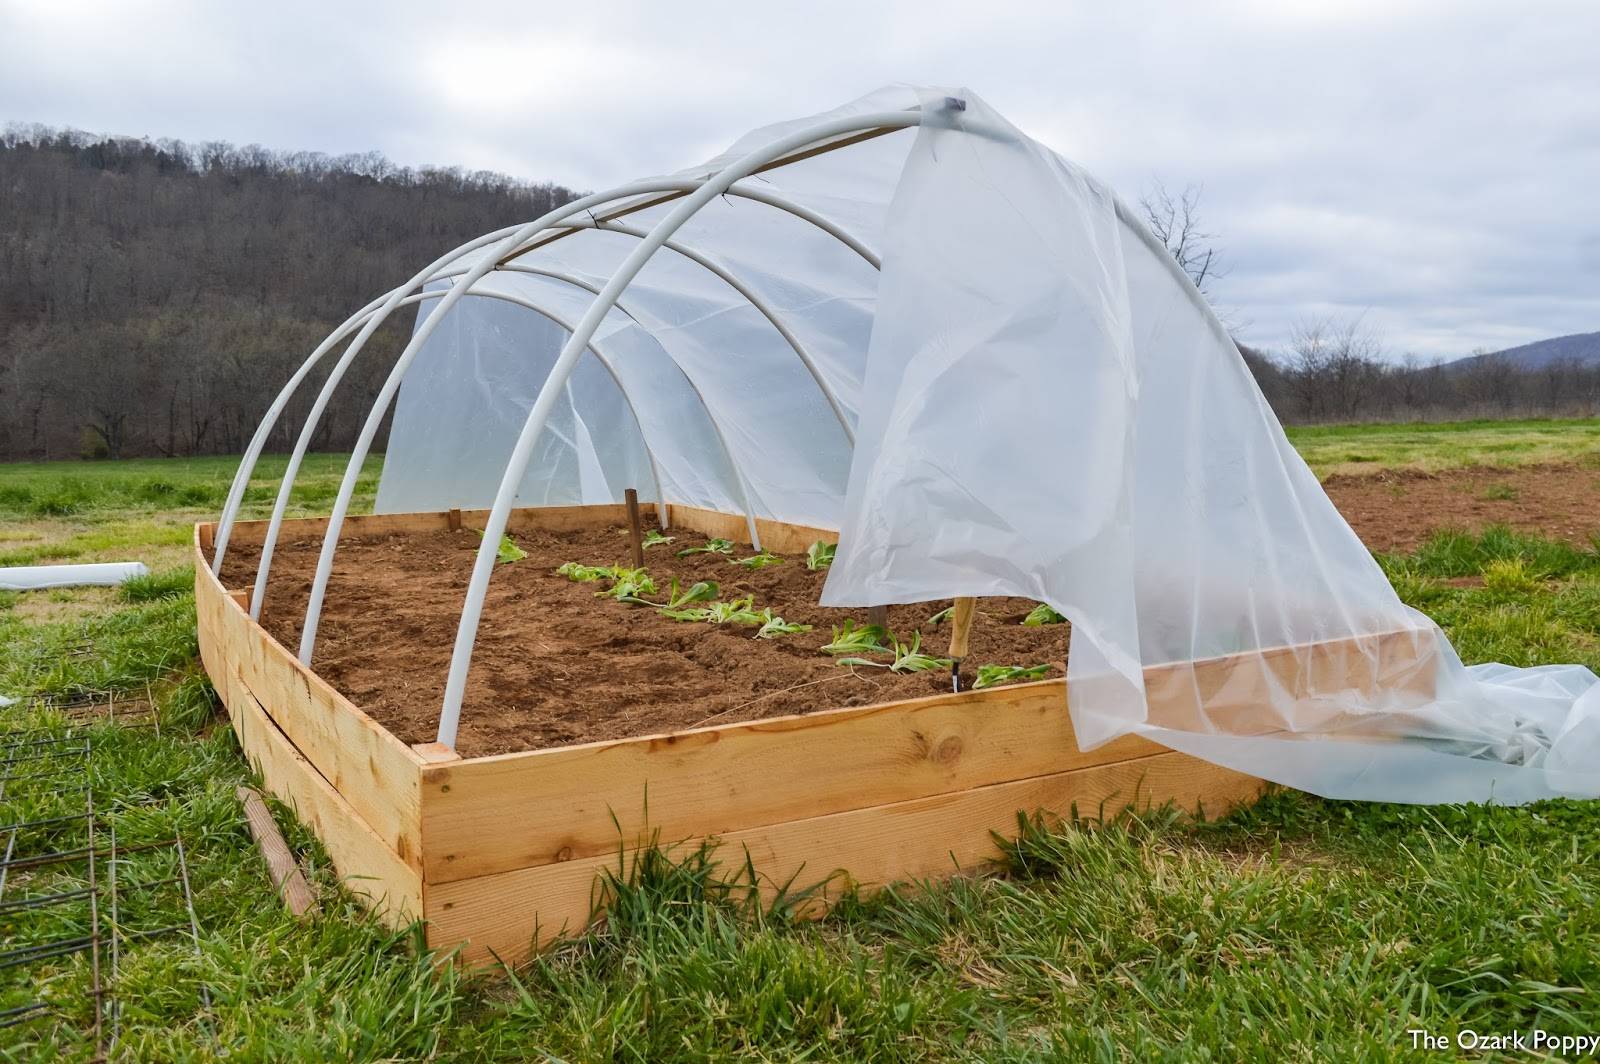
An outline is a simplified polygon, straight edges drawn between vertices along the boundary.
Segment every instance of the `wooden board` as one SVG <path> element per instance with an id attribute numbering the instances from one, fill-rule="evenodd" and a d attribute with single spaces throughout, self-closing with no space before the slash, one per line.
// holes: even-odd
<path id="1" fill-rule="evenodd" d="M 1112 813 L 1123 807 L 1159 805 L 1167 801 L 1214 816 L 1259 794 L 1263 782 L 1183 755 L 1171 752 L 965 791 L 786 822 L 722 835 L 719 850 L 724 868 L 738 869 L 748 852 L 768 894 L 787 883 L 799 888 L 822 882 L 841 869 L 849 876 L 833 879 L 824 894 L 835 894 L 849 881 L 869 890 L 891 881 L 934 877 L 976 868 L 997 855 L 992 834 L 1015 835 L 1018 812 L 1048 811 L 1065 817 L 1075 807 L 1083 817 Z M 558 936 L 580 932 L 590 921 L 599 873 L 625 865 L 626 857 L 615 847 L 607 854 L 429 886 L 426 899 L 430 943 L 468 943 L 463 955 L 469 963 L 521 959 Z"/>
<path id="2" fill-rule="evenodd" d="M 197 618 L 203 625 L 201 643 L 208 672 L 215 677 L 216 669 L 235 672 L 250 693 L 303 754 L 400 858 L 415 867 L 421 867 L 420 808 L 421 758 L 307 668 L 253 620 L 197 558 Z"/>
<path id="3" fill-rule="evenodd" d="M 976 787 L 1157 753 L 1162 748 L 1132 736 L 1085 753 L 1078 750 L 1068 714 L 1062 680 L 726 725 L 678 733 L 427 765 L 423 770 L 422 829 L 425 876 L 432 883 L 612 852 L 620 837 L 653 828 L 671 837 L 712 834 Z"/>
<path id="4" fill-rule="evenodd" d="M 341 539 L 412 532 L 449 531 L 454 527 L 483 528 L 487 521 L 488 510 L 449 511 L 346 516 L 341 529 Z M 507 527 L 511 532 L 536 529 L 566 531 L 627 525 L 627 513 L 623 504 L 517 508 L 509 515 Z M 280 542 L 324 537 L 329 523 L 326 517 L 286 520 L 280 527 Z M 230 542 L 255 544 L 263 542 L 269 521 L 237 521 L 230 537 Z M 642 518 L 653 519 L 655 512 L 654 504 L 645 503 L 640 506 Z"/>
<path id="5" fill-rule="evenodd" d="M 1299 731 L 1370 737 L 1399 723 L 1393 714 L 1434 700 L 1439 661 L 1435 630 L 1418 628 L 1360 637 L 1294 645 L 1194 661 L 1151 666 L 1143 669 L 1149 723 L 1179 730 L 1254 735 Z M 1375 717 L 1349 712 L 1348 705 L 1381 700 L 1387 711 Z M 1286 700 L 1293 700 L 1294 720 L 1288 719 L 1280 710 Z"/>
<path id="6" fill-rule="evenodd" d="M 746 517 L 674 503 L 670 509 L 672 527 L 691 529 L 712 538 L 722 538 L 747 545 L 751 542 Z M 804 554 L 813 542 L 837 543 L 838 531 L 797 525 L 757 518 L 755 524 L 765 550 L 789 554 Z"/>
<path id="7" fill-rule="evenodd" d="M 397 928 L 408 924 L 423 912 L 421 874 L 404 862 L 365 824 L 361 817 L 302 755 L 276 726 L 236 674 L 225 674 L 225 700 L 235 734 L 248 762 L 260 773 L 265 789 L 295 810 L 296 817 L 318 837 L 347 889 L 365 897 L 386 923 Z"/>

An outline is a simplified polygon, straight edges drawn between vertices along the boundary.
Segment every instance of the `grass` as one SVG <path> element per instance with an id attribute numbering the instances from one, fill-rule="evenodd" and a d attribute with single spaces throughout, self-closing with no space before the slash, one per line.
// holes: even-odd
<path id="1" fill-rule="evenodd" d="M 233 788 L 250 778 L 195 656 L 186 525 L 209 510 L 150 501 L 149 481 L 225 490 L 232 468 L 222 462 L 32 467 L 0 518 L 0 550 L 23 551 L 36 541 L 82 547 L 72 560 L 143 558 L 154 574 L 120 591 L 69 592 L 64 602 L 29 594 L 0 597 L 0 693 L 153 692 L 163 720 L 162 736 L 97 727 L 92 788 L 125 840 L 181 832 L 189 844 L 203 948 L 196 959 L 174 940 L 132 950 L 121 990 L 125 1057 L 142 1060 L 513 1060 L 1120 1061 L 1396 1059 L 1412 1057 L 1407 1029 L 1593 1033 L 1600 1006 L 1599 803 L 1550 802 L 1531 807 L 1416 807 L 1330 802 L 1283 792 L 1219 823 L 1195 823 L 1162 811 L 1112 822 L 1028 820 L 1002 856 L 1005 872 L 848 899 L 820 924 L 794 919 L 798 895 L 763 905 L 751 892 L 739 855 L 711 850 L 656 850 L 618 868 L 607 885 L 615 916 L 604 926 L 512 972 L 472 977 L 432 964 L 412 933 L 384 930 L 341 892 L 321 847 L 281 806 L 273 806 L 319 893 L 324 913 L 307 924 L 286 916 L 242 827 Z M 1600 663 L 1600 555 L 1588 547 L 1493 529 L 1436 535 L 1416 552 L 1378 559 L 1406 600 L 1441 621 L 1466 661 Z M 86 967 L 77 960 L 51 969 L 39 989 L 70 1008 L 64 1022 L 0 1030 L 3 1059 L 72 1059 L 87 1056 Z M 317 480 L 299 506 L 326 509 L 338 459 L 317 458 Z M 8 947 L 63 926 L 3 918 Z M 130 863 L 126 875 L 160 878 L 169 868 L 155 852 Z M 270 506 L 275 464 L 250 488 L 253 513 Z M 4 726 L 60 726 L 49 714 L 10 709 Z M 6 821 L 56 812 L 47 802 L 9 802 Z M 40 517 L 32 499 L 75 499 L 70 516 Z"/>
<path id="2" fill-rule="evenodd" d="M 1465 466 L 1511 466 L 1533 463 L 1575 462 L 1600 466 L 1600 419 L 1533 419 L 1516 421 L 1486 421 L 1289 427 L 1287 431 L 1292 443 L 1319 476 L 1368 473 L 1384 469 L 1416 469 L 1430 472 Z"/>

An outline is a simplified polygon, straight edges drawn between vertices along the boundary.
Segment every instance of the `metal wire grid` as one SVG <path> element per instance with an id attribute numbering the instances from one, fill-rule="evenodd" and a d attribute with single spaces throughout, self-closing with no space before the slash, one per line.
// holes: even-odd
<path id="1" fill-rule="evenodd" d="M 92 776 L 93 725 L 104 721 L 125 728 L 151 728 L 159 735 L 159 722 L 149 699 L 102 698 L 34 702 L 55 710 L 67 720 L 66 727 L 0 731 L 0 812 L 39 803 L 64 807 L 63 812 L 0 824 L 0 924 L 12 942 L 28 920 L 39 926 L 55 920 L 65 929 L 20 946 L 0 947 L 0 973 L 25 968 L 31 989 L 43 985 L 38 977 L 49 963 L 81 953 L 89 956 L 92 1035 L 99 1061 L 108 1059 L 117 1048 L 121 1010 L 115 995 L 126 950 L 135 943 L 172 935 L 186 935 L 198 955 L 200 943 L 185 845 L 181 836 L 127 846 L 118 843 L 117 821 L 137 807 L 120 803 L 108 812 L 96 808 Z M 59 1004 L 41 997 L 0 1007 L 0 1028 L 14 1027 L 59 1014 Z M 162 850 L 172 852 L 174 874 L 139 881 L 126 878 L 129 855 Z M 127 918 L 129 907 L 152 914 L 181 908 L 183 920 L 142 927 Z M 48 880 L 50 889 L 6 897 L 18 877 L 26 886 L 37 878 Z M 209 1008 L 209 993 L 201 986 L 202 1002 Z"/>

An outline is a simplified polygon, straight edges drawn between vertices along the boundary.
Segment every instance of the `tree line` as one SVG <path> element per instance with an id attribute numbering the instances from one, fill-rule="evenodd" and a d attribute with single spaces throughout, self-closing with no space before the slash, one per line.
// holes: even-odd
<path id="1" fill-rule="evenodd" d="M 575 197 L 571 189 L 479 171 L 398 167 L 378 152 L 335 157 L 228 144 L 105 137 L 38 126 L 11 126 L 0 137 L 0 460 L 238 453 L 282 384 L 334 326 L 444 250 L 487 231 L 534 218 Z M 1285 352 L 1241 350 L 1279 418 L 1291 422 L 1591 413 L 1600 408 L 1600 367 L 1565 364 L 1530 372 L 1491 357 L 1460 371 L 1393 357 L 1358 321 L 1303 326 Z M 312 447 L 331 451 L 350 447 L 392 361 L 408 336 L 410 315 L 400 315 L 373 335 L 369 356 L 355 361 L 323 419 Z M 1159 188 L 1141 201 L 1149 222 L 1204 293 L 1225 272 L 1220 253 L 1199 221 L 1197 190 L 1171 195 Z M 269 448 L 290 449 L 317 391 L 315 374 L 279 421 Z"/>
<path id="2" fill-rule="evenodd" d="M 0 459 L 235 453 L 243 449 L 272 398 L 309 352 L 347 316 L 448 249 L 487 231 L 531 219 L 575 197 L 569 189 L 486 172 L 398 167 L 377 152 L 336 157 L 228 144 L 102 137 L 38 126 L 11 126 L 0 138 Z M 354 362 L 321 424 L 314 447 L 333 450 L 350 446 L 392 360 L 409 334 L 410 314 L 374 334 L 368 356 Z M 315 378 L 286 413 L 270 445 L 288 450 L 316 393 Z"/>

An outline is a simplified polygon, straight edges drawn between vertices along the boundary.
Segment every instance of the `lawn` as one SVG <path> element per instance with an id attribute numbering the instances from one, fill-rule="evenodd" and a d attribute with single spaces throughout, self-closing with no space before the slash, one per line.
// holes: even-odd
<path id="1" fill-rule="evenodd" d="M 762 908 L 741 888 L 733 855 L 673 849 L 618 872 L 607 926 L 516 971 L 471 977 L 434 965 L 412 934 L 384 931 L 338 890 L 324 854 L 281 805 L 274 808 L 318 889 L 323 913 L 305 924 L 283 913 L 242 823 L 233 788 L 250 778 L 196 661 L 184 550 L 193 520 L 213 517 L 232 474 L 232 460 L 0 467 L 0 564 L 137 557 L 152 561 L 157 578 L 127 589 L 5 596 L 0 602 L 0 693 L 150 692 L 160 707 L 162 734 L 96 727 L 92 783 L 98 805 L 134 839 L 181 832 L 188 844 L 201 950 L 164 938 L 128 952 L 118 993 L 122 1052 L 134 1060 L 525 1060 L 1363 1060 L 1416 1057 L 1408 1030 L 1594 1034 L 1600 1026 L 1600 803 L 1554 802 L 1526 808 L 1423 808 L 1332 802 L 1284 792 L 1222 822 L 1198 824 L 1160 813 L 1114 822 L 1032 823 L 1005 855 L 1006 872 L 848 901 L 822 923 L 793 922 L 782 905 Z M 1414 554 L 1380 559 L 1405 599 L 1441 621 L 1467 661 L 1581 662 L 1600 670 L 1600 554 L 1564 543 L 1496 530 L 1436 536 Z M 1584 459 L 1600 447 L 1593 426 L 1541 422 L 1492 426 L 1311 429 L 1293 434 L 1319 473 L 1344 469 L 1352 453 L 1381 456 L 1361 467 Z M 53 969 L 42 991 L 71 1009 L 61 1021 L 0 1029 L 0 1050 L 19 1060 L 86 1056 L 88 966 L 81 956 Z M 343 463 L 316 455 L 295 512 L 326 510 Z M 7 949 L 59 929 L 24 914 L 3 913 Z M 249 492 L 251 514 L 268 511 L 283 462 L 270 460 Z M 48 802 L 3 802 L 6 823 L 54 814 Z M 11 710 L 6 727 L 60 726 L 52 714 Z M 129 879 L 168 872 L 155 853 L 128 861 Z M 14 971 L 0 971 L 0 995 L 21 993 Z M 376 466 L 362 480 L 370 503 Z"/>
<path id="2" fill-rule="evenodd" d="M 1511 466 L 1529 463 L 1574 462 L 1590 466 L 1600 465 L 1600 419 L 1559 420 L 1545 419 L 1514 421 L 1478 421 L 1289 427 L 1286 433 L 1317 475 L 1368 473 L 1378 469 L 1418 469 L 1430 471 L 1467 466 Z"/>

